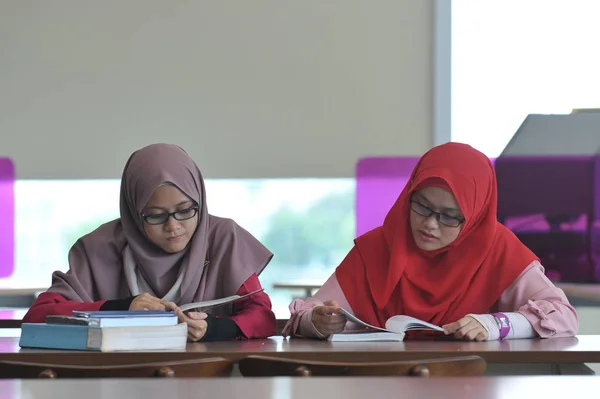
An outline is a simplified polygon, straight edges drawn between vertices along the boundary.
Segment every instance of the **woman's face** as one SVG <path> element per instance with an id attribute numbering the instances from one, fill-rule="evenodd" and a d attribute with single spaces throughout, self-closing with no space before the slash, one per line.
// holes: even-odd
<path id="1" fill-rule="evenodd" d="M 410 221 L 411 231 L 415 242 L 418 247 L 426 251 L 433 251 L 448 246 L 458 237 L 464 222 L 464 218 L 457 201 L 454 195 L 449 191 L 443 188 L 434 186 L 426 187 L 414 192 L 411 198 L 410 209 Z"/>
<path id="2" fill-rule="evenodd" d="M 144 232 L 151 241 L 166 252 L 171 253 L 176 253 L 185 249 L 192 237 L 197 227 L 198 221 L 198 208 L 195 202 L 175 186 L 169 184 L 158 186 L 144 208 L 142 214 L 144 221 Z"/>

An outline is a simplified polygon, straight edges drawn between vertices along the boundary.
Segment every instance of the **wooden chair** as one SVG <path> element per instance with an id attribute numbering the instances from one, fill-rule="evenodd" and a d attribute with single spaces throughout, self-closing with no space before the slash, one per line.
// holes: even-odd
<path id="1" fill-rule="evenodd" d="M 158 377 L 185 378 L 230 376 L 233 368 L 233 361 L 222 358 L 207 358 L 201 359 L 152 363 L 116 365 L 74 365 L 50 364 L 15 361 L 0 361 L 0 378 L 20 379 L 25 378 L 141 378 Z"/>
<path id="2" fill-rule="evenodd" d="M 454 376 L 480 376 L 486 371 L 486 361 L 478 356 L 469 356 L 407 361 L 371 362 L 327 362 L 291 359 L 260 356 L 249 356 L 239 361 L 239 368 L 242 375 L 248 377 L 287 376 L 298 376 L 302 377 L 315 376 L 412 376 L 421 377 Z"/>

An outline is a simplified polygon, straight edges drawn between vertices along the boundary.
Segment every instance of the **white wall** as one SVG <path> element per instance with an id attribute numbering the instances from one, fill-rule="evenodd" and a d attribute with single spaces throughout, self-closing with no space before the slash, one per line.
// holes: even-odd
<path id="1" fill-rule="evenodd" d="M 198 162 L 207 177 L 352 177 L 357 159 L 365 155 L 418 155 L 432 145 L 433 0 L 237 0 L 202 1 L 114 0 L 0 1 L 0 154 L 14 158 L 19 178 L 118 178 L 127 157 L 135 149 L 148 143 L 163 141 L 181 144 Z"/>

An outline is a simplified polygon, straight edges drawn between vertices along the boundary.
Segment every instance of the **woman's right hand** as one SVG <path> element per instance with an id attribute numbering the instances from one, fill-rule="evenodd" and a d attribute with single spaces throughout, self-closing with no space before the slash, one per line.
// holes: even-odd
<path id="1" fill-rule="evenodd" d="M 131 303 L 129 310 L 132 311 L 157 310 L 161 311 L 170 310 L 175 310 L 178 308 L 176 304 L 172 302 L 162 300 L 147 293 L 143 293 L 135 297 Z"/>
<path id="2" fill-rule="evenodd" d="M 334 301 L 325 301 L 323 305 L 314 307 L 312 311 L 312 322 L 316 329 L 322 334 L 326 336 L 341 332 L 344 330 L 347 319 L 343 314 L 339 314 L 340 306 Z"/>

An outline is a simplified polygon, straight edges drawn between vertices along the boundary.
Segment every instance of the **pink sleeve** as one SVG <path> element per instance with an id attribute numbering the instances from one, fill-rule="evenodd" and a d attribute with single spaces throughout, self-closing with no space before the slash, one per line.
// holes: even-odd
<path id="1" fill-rule="evenodd" d="M 297 336 L 309 338 L 325 338 L 314 326 L 312 322 L 312 308 L 323 305 L 323 301 L 332 300 L 342 307 L 352 313 L 353 312 L 341 289 L 334 272 L 313 297 L 304 300 L 298 299 L 294 299 L 289 306 L 291 315 L 282 332 L 282 336 Z"/>
<path id="2" fill-rule="evenodd" d="M 579 326 L 578 316 L 575 310 L 570 304 L 564 292 L 558 288 L 545 276 L 543 266 L 537 261 L 533 261 L 503 293 L 497 304 L 497 310 L 501 312 L 510 312 L 519 311 L 530 323 L 533 328 L 541 338 L 558 337 L 572 337 L 577 333 Z"/>

